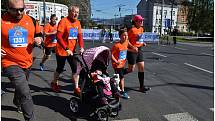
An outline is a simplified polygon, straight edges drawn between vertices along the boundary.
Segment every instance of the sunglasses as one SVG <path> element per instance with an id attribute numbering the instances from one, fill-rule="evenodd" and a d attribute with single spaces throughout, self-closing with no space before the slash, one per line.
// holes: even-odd
<path id="1" fill-rule="evenodd" d="M 10 8 L 8 9 L 14 12 L 23 12 L 25 8 Z"/>

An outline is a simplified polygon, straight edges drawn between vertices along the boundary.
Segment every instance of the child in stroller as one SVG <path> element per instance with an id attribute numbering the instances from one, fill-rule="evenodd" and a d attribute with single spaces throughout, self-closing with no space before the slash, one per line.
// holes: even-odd
<path id="1" fill-rule="evenodd" d="M 91 69 L 91 74 L 94 85 L 95 84 L 99 97 L 99 103 L 104 104 L 104 105 L 108 104 L 107 97 L 112 95 L 112 96 L 118 100 L 119 100 L 120 95 L 121 96 L 119 91 L 117 87 L 116 86 L 117 84 L 116 80 L 110 78 L 108 73 L 107 71 L 107 67 L 99 60 L 97 59 L 93 61 Z M 117 75 L 115 75 L 114 77 L 115 79 Z"/>

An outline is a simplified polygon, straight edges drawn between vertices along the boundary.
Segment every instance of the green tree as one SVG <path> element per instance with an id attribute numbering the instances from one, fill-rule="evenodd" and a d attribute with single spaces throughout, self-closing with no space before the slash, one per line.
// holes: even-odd
<path id="1" fill-rule="evenodd" d="M 183 5 L 188 6 L 188 25 L 190 30 L 194 30 L 197 33 L 209 33 L 213 34 L 214 30 L 214 1 L 212 0 L 191 0 L 193 1 L 184 0 L 182 3 Z"/>

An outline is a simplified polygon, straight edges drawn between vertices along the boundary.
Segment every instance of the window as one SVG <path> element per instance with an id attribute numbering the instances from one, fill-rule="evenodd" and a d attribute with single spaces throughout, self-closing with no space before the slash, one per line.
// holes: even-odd
<path id="1" fill-rule="evenodd" d="M 158 19 L 156 19 L 156 23 L 155 24 L 159 23 L 158 22 Z"/>
<path id="2" fill-rule="evenodd" d="M 167 15 L 167 10 L 164 10 L 164 15 Z"/>
<path id="3" fill-rule="evenodd" d="M 184 22 L 184 17 L 182 15 L 181 22 Z"/>
<path id="4" fill-rule="evenodd" d="M 172 15 L 175 16 L 175 11 L 171 11 L 173 12 Z"/>
<path id="5" fill-rule="evenodd" d="M 171 24 L 172 24 L 173 27 L 174 23 L 174 21 L 173 19 Z"/>

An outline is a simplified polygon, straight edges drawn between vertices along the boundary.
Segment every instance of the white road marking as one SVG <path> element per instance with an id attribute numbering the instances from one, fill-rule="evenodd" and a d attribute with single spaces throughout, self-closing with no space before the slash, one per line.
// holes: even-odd
<path id="1" fill-rule="evenodd" d="M 214 108 L 210 108 L 210 110 L 214 112 Z"/>
<path id="2" fill-rule="evenodd" d="M 200 53 L 203 55 L 213 56 L 211 57 L 215 56 L 214 55 L 206 53 Z"/>
<path id="3" fill-rule="evenodd" d="M 129 119 L 117 120 L 112 120 L 115 121 L 141 121 L 139 119 L 135 118 L 133 119 Z"/>
<path id="4" fill-rule="evenodd" d="M 159 56 L 166 57 L 167 57 L 167 56 L 157 53 L 153 52 L 151 53 Z"/>
<path id="5" fill-rule="evenodd" d="M 184 113 L 180 113 L 172 114 L 164 115 L 165 118 L 169 121 L 199 121 L 196 119 L 188 113 L 186 112 Z"/>
<path id="6" fill-rule="evenodd" d="M 176 49 L 183 50 L 187 50 L 187 49 L 176 47 L 175 46 Z"/>
<path id="7" fill-rule="evenodd" d="M 207 72 L 212 74 L 214 73 L 210 71 L 196 66 L 192 65 L 188 63 L 184 63 L 185 65 L 190 66 L 197 69 Z"/>

